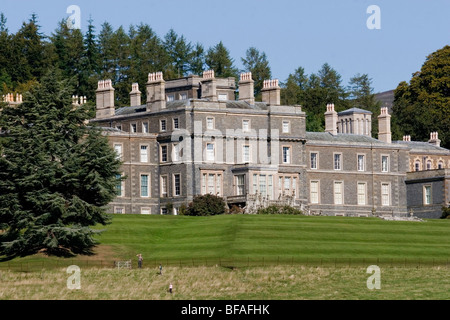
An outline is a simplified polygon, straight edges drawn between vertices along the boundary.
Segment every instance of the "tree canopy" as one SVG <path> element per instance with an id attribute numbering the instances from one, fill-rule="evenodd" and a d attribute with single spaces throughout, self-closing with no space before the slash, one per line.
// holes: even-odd
<path id="1" fill-rule="evenodd" d="M 234 61 L 231 57 L 229 50 L 225 47 L 221 40 L 217 45 L 208 49 L 205 59 L 206 64 L 208 68 L 215 71 L 215 76 L 220 77 L 233 77 L 238 78 L 238 69 L 234 65 Z"/>
<path id="2" fill-rule="evenodd" d="M 399 84 L 395 91 L 395 95 L 393 109 L 393 118 L 396 128 L 394 138 L 401 139 L 401 135 L 410 135 L 413 140 L 425 141 L 429 140 L 430 132 L 438 131 L 442 146 L 450 149 L 450 46 L 448 45 L 428 56 L 420 71 L 414 73 L 409 83 L 404 81 Z"/>
<path id="3" fill-rule="evenodd" d="M 246 51 L 246 55 L 244 58 L 240 58 L 244 66 L 244 72 L 251 72 L 253 80 L 255 81 L 254 85 L 255 95 L 256 100 L 260 100 L 261 91 L 263 88 L 263 84 L 264 80 L 271 79 L 271 69 L 265 53 L 259 51 L 256 47 L 251 47 Z"/>
<path id="4" fill-rule="evenodd" d="M 349 94 L 343 85 L 341 75 L 327 63 L 324 63 L 317 73 L 313 73 L 308 76 L 305 72 L 304 68 L 300 67 L 296 69 L 294 73 L 289 75 L 287 80 L 284 82 L 281 96 L 283 104 L 297 104 L 302 105 L 307 117 L 306 127 L 307 131 L 324 131 L 324 119 L 323 115 L 326 110 L 326 105 L 330 103 L 334 103 L 338 112 L 347 109 L 350 105 L 348 98 Z"/>
<path id="5" fill-rule="evenodd" d="M 38 83 L 48 69 L 55 66 L 62 71 L 64 76 L 75 78 L 76 95 L 87 96 L 89 101 L 94 100 L 98 80 L 111 79 L 115 88 L 116 107 L 129 106 L 129 91 L 133 82 L 138 82 L 141 88 L 145 87 L 148 73 L 162 71 L 165 79 L 184 77 L 192 74 L 201 75 L 205 70 L 212 69 L 217 77 L 239 77 L 239 70 L 231 53 L 222 41 L 208 48 L 199 42 L 192 42 L 183 35 L 171 29 L 161 37 L 147 24 L 132 25 L 127 28 L 120 26 L 116 28 L 104 21 L 97 34 L 91 18 L 84 34 L 79 30 L 68 28 L 63 19 L 49 37 L 42 33 L 37 16 L 33 14 L 15 34 L 9 31 L 6 16 L 0 12 L 0 94 L 25 92 Z M 438 131 L 444 146 L 450 147 L 449 126 L 449 83 L 449 45 L 428 56 L 421 70 L 415 73 L 408 84 L 405 80 L 396 88 L 392 119 L 393 139 L 399 139 L 407 133 L 417 140 L 427 140 L 431 131 Z M 380 106 L 373 93 L 372 80 L 368 74 L 355 73 L 347 85 L 343 83 L 342 76 L 326 61 L 317 71 L 307 74 L 300 65 L 282 82 L 281 103 L 289 105 L 299 104 L 307 114 L 307 131 L 324 131 L 324 114 L 327 103 L 334 103 L 338 112 L 353 107 L 367 109 L 373 113 L 372 136 L 377 137 L 377 122 Z M 242 71 L 251 72 L 255 81 L 255 99 L 259 102 L 263 81 L 272 77 L 269 60 L 265 53 L 251 46 L 240 59 Z M 146 98 L 146 91 L 141 89 L 144 102 Z"/>

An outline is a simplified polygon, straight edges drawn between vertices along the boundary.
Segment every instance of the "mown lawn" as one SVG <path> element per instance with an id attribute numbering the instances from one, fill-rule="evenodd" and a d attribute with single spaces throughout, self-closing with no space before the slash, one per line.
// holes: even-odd
<path id="1" fill-rule="evenodd" d="M 238 260 L 253 259 L 281 260 L 298 259 L 332 259 L 336 258 L 375 259 L 405 259 L 442 260 L 450 257 L 450 220 L 428 220 L 424 222 L 409 222 L 387 221 L 371 218 L 281 216 L 264 216 L 234 215 L 211 217 L 179 217 L 115 215 L 113 222 L 99 238 L 101 243 L 113 247 L 118 257 L 125 259 L 134 257 L 139 251 L 148 259 L 174 259 L 233 258 Z"/>
<path id="2" fill-rule="evenodd" d="M 95 250 L 97 255 L 90 257 L 77 257 L 73 259 L 50 258 L 39 255 L 9 261 L 9 265 L 29 263 L 45 263 L 51 261 L 56 261 L 63 264 L 82 259 L 93 260 L 103 260 L 102 264 L 108 265 L 118 260 L 136 260 L 136 254 L 142 253 L 145 261 L 144 265 L 164 263 L 179 265 L 209 265 L 216 264 L 245 265 L 288 264 L 304 262 L 353 265 L 352 263 L 388 263 L 396 265 L 403 264 L 431 263 L 436 265 L 447 264 L 450 257 L 450 220 L 428 220 L 424 222 L 411 222 L 389 221 L 373 218 L 285 216 L 230 215 L 210 217 L 161 216 L 124 215 L 114 215 L 110 225 L 96 227 L 105 230 L 98 238 L 100 244 Z M 5 266 L 5 262 L 0 262 L 0 269 Z"/>
<path id="3" fill-rule="evenodd" d="M 211 299 L 215 300 L 280 299 L 294 300 L 309 299 L 339 300 L 344 299 L 448 299 L 450 287 L 448 274 L 450 251 L 450 220 L 429 220 L 422 222 L 385 221 L 374 218 L 234 215 L 207 217 L 114 215 L 112 224 L 97 229 L 107 229 L 97 238 L 100 242 L 95 256 L 65 259 L 38 255 L 0 263 L 0 300 L 21 299 L 41 300 L 48 299 L 150 299 L 154 300 L 175 299 Z M 366 282 L 369 276 L 365 270 L 373 263 L 381 267 L 381 290 L 368 290 Z M 73 263 L 81 267 L 81 290 L 67 289 L 67 267 Z M 133 260 L 133 270 L 113 269 L 113 260 Z M 138 252 L 144 255 L 144 269 L 136 269 Z M 167 294 L 168 283 L 174 284 L 174 295 Z M 159 276 L 159 263 L 163 263 L 163 275 Z"/>

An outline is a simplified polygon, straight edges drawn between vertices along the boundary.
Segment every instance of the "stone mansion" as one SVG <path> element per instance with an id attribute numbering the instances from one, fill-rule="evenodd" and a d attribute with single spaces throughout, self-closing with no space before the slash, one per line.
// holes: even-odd
<path id="1" fill-rule="evenodd" d="M 430 142 L 414 142 L 407 136 L 401 141 L 392 141 L 388 108 L 382 108 L 378 121 L 379 132 L 378 139 L 371 138 L 372 112 L 356 108 L 337 113 L 330 103 L 325 114 L 325 132 L 306 132 L 306 115 L 300 106 L 280 106 L 280 88 L 277 80 L 265 80 L 262 92 L 262 102 L 256 102 L 254 96 L 254 82 L 250 73 L 241 74 L 239 81 L 239 92 L 237 100 L 235 78 L 216 78 L 213 71 L 205 71 L 202 76 L 193 75 L 183 78 L 165 81 L 161 72 L 149 74 L 146 89 L 147 102 L 142 103 L 138 84 L 133 84 L 130 93 L 130 106 L 116 109 L 112 80 L 99 81 L 96 93 L 96 118 L 89 121 L 103 128 L 112 147 L 123 162 L 122 171 L 126 179 L 117 184 L 117 197 L 109 206 L 109 212 L 136 214 L 177 214 L 180 206 L 188 204 L 194 196 L 209 193 L 223 197 L 229 206 L 239 206 L 250 214 L 260 207 L 272 204 L 287 204 L 304 210 L 307 214 L 352 216 L 409 215 L 436 218 L 440 217 L 441 207 L 450 202 L 450 151 L 441 147 L 437 132 L 432 132 Z"/>

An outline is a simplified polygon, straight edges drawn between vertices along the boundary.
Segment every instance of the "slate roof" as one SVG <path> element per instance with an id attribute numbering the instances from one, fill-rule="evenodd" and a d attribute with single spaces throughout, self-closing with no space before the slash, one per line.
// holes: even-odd
<path id="1" fill-rule="evenodd" d="M 115 111 L 115 115 L 127 115 L 144 112 L 146 111 L 146 105 L 140 105 L 142 106 L 124 107 L 120 108 L 116 110 Z"/>
<path id="2" fill-rule="evenodd" d="M 244 109 L 263 110 L 268 110 L 268 107 L 266 103 L 262 102 L 255 102 L 255 104 L 254 105 L 250 105 L 248 102 L 244 101 L 233 101 L 229 100 L 231 101 L 227 101 L 226 106 L 227 108 L 234 109 Z"/>
<path id="3" fill-rule="evenodd" d="M 348 109 L 338 113 L 339 116 L 347 115 L 351 114 L 356 113 L 370 114 L 371 116 L 372 112 L 370 112 L 370 111 L 354 107 L 355 108 Z"/>
<path id="4" fill-rule="evenodd" d="M 318 141 L 322 142 L 355 143 L 374 144 L 381 145 L 385 145 L 386 143 L 380 141 L 374 138 L 368 136 L 362 135 L 350 134 L 346 134 L 340 133 L 336 135 L 332 135 L 331 133 L 325 132 L 307 132 L 306 137 L 307 141 L 313 141 L 311 142 Z"/>
<path id="5" fill-rule="evenodd" d="M 121 115 L 129 115 L 146 112 L 146 105 L 141 105 L 139 106 L 134 106 L 130 107 L 130 106 L 120 108 L 114 111 L 116 116 Z M 190 105 L 190 101 L 188 100 L 175 100 L 177 101 L 166 102 L 166 109 L 176 108 L 179 107 Z"/>
<path id="6" fill-rule="evenodd" d="M 405 145 L 412 149 L 410 150 L 413 152 L 432 152 L 445 153 L 450 154 L 450 150 L 447 149 L 442 147 L 439 147 L 427 142 L 413 141 L 392 141 L 393 144 L 396 144 Z"/>
<path id="7" fill-rule="evenodd" d="M 253 105 L 251 105 L 247 102 L 243 101 L 235 101 L 229 100 L 231 101 L 226 101 L 226 107 L 232 109 L 240 109 L 263 110 L 268 110 L 267 104 L 262 102 L 257 102 Z M 115 110 L 115 115 L 117 116 L 130 115 L 142 113 L 147 111 L 146 109 L 146 105 L 141 105 L 139 106 L 127 107 L 123 107 Z M 189 100 L 175 100 L 177 101 L 166 102 L 166 109 L 176 108 L 178 107 L 189 106 L 192 102 Z"/>

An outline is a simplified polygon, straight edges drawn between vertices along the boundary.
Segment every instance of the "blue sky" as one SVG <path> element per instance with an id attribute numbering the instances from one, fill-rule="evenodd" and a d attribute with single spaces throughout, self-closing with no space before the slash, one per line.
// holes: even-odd
<path id="1" fill-rule="evenodd" d="M 282 0 L 132 0 L 125 1 L 104 0 L 0 0 L 0 11 L 6 15 L 8 29 L 15 33 L 24 21 L 28 20 L 33 12 L 37 14 L 43 33 L 50 35 L 56 28 L 58 21 L 68 17 L 67 8 L 72 4 L 81 8 L 82 33 L 86 31 L 87 21 L 91 15 L 98 33 L 103 22 L 107 21 L 116 28 L 122 25 L 127 29 L 131 24 L 148 23 L 161 38 L 171 28 L 192 42 L 200 42 L 207 48 L 222 41 L 230 51 L 238 68 L 242 68 L 241 59 L 248 48 L 253 46 L 266 53 L 271 66 L 273 77 L 284 81 L 297 67 L 302 66 L 308 74 L 316 72 L 326 61 L 341 74 L 344 86 L 357 73 L 367 73 L 372 78 L 375 92 L 381 92 L 395 88 L 401 80 L 409 81 L 413 72 L 419 71 L 427 55 L 450 43 L 450 0 L 318 0 L 314 1 Z M 371 4 L 380 7 L 381 29 L 369 29 L 366 24 L 371 15 L 365 11 Z"/>

